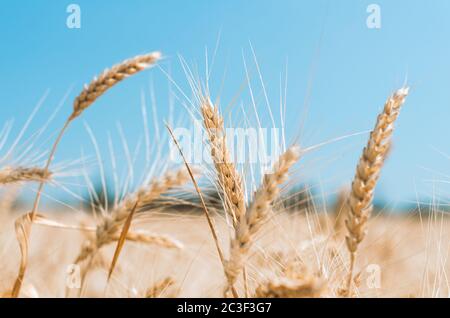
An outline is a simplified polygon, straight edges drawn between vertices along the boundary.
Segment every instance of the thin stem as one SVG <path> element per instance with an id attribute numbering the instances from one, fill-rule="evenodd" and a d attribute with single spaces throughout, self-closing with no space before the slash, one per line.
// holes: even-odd
<path id="1" fill-rule="evenodd" d="M 248 279 L 246 267 L 245 265 L 243 268 L 243 274 L 244 286 L 245 296 L 246 298 L 250 298 L 248 286 Z"/>
<path id="2" fill-rule="evenodd" d="M 198 193 L 207 222 L 214 240 L 217 251 L 225 273 L 226 265 L 225 259 L 223 253 L 219 244 L 218 236 L 213 223 L 208 209 L 205 202 L 202 194 L 200 190 L 190 167 L 183 153 L 179 144 L 174 135 L 172 130 L 168 124 L 166 124 L 166 128 L 167 128 L 175 144 L 179 151 L 180 155 L 181 155 L 186 167 L 191 178 L 197 193 Z M 234 286 L 231 286 L 231 290 L 233 297 L 237 298 L 239 297 L 236 290 L 235 290 Z"/>
<path id="3" fill-rule="evenodd" d="M 350 297 L 351 296 L 351 292 L 353 277 L 354 268 L 356 257 L 356 253 L 350 253 L 350 267 L 348 277 L 346 292 L 346 297 Z"/>
<path id="4" fill-rule="evenodd" d="M 19 271 L 14 284 L 12 292 L 12 297 L 16 299 L 19 295 L 24 277 L 26 272 L 27 266 L 28 253 L 22 253 L 21 258 L 22 256 L 21 264 L 25 264 L 19 267 Z M 36 196 L 34 201 L 32 210 L 30 214 L 30 219 L 31 221 L 27 235 L 24 236 L 26 240 L 28 245 L 29 238 L 31 233 L 31 227 L 34 220 L 36 216 L 41 196 L 45 182 L 45 180 L 41 180 L 39 184 Z M 49 167 L 54 157 L 57 147 L 61 140 L 64 133 L 68 127 L 72 120 L 72 115 L 65 123 L 58 135 L 53 145 L 48 158 L 46 164 L 44 168 L 44 174 L 48 173 Z"/>
<path id="5" fill-rule="evenodd" d="M 72 120 L 70 117 L 65 123 L 63 127 L 59 133 L 53 145 L 45 166 L 44 169 L 45 173 L 49 173 L 47 172 L 56 152 L 57 147 L 59 144 L 61 140 L 63 135 L 67 129 Z M 45 182 L 45 180 L 42 180 L 39 184 L 38 190 L 36 195 L 31 213 L 31 221 L 34 221 L 40 201 L 41 196 L 42 192 Z"/>

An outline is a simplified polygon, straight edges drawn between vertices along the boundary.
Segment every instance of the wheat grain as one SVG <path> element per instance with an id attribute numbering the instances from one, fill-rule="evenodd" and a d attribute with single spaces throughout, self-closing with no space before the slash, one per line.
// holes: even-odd
<path id="1" fill-rule="evenodd" d="M 7 184 L 20 182 L 31 181 L 45 182 L 50 180 L 52 173 L 44 169 L 39 168 L 35 167 L 5 167 L 0 170 L 0 184 Z"/>
<path id="2" fill-rule="evenodd" d="M 367 222 L 372 210 L 372 205 L 374 190 L 387 154 L 390 148 L 390 139 L 394 129 L 394 123 L 409 91 L 409 88 L 402 88 L 389 97 L 384 106 L 382 113 L 378 116 L 376 124 L 364 149 L 356 169 L 356 173 L 352 185 L 349 200 L 350 212 L 345 224 L 348 230 L 348 235 L 346 238 L 346 244 L 347 248 L 350 253 L 350 268 L 347 283 L 347 292 L 350 293 L 353 276 L 353 271 L 357 250 L 359 245 L 365 237 L 367 230 Z"/>

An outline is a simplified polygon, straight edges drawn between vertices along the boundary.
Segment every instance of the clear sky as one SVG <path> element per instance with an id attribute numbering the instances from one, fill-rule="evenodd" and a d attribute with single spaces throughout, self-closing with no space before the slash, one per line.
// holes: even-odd
<path id="1" fill-rule="evenodd" d="M 449 188 L 448 184 L 450 171 L 450 140 L 449 135 L 450 103 L 450 2 L 446 0 L 419 1 L 415 0 L 382 1 L 378 0 L 303 1 L 229 0 L 162 1 L 138 0 L 119 1 L 81 0 L 64 1 L 42 0 L 3 0 L 0 5 L 0 71 L 0 119 L 2 123 L 11 118 L 15 119 L 14 133 L 18 131 L 41 97 L 49 90 L 49 94 L 30 127 L 31 133 L 43 124 L 70 88 L 69 96 L 46 133 L 50 138 L 70 112 L 72 100 L 85 83 L 101 70 L 130 56 L 155 50 L 161 50 L 166 58 L 160 66 L 170 73 L 183 90 L 189 88 L 178 58 L 181 54 L 191 66 L 197 66 L 201 73 L 205 67 L 205 47 L 207 47 L 210 62 L 220 33 L 220 38 L 211 79 L 212 95 L 220 94 L 222 106 L 228 105 L 245 83 L 244 56 L 255 86 L 258 109 L 267 114 L 265 103 L 252 55 L 251 45 L 255 51 L 271 105 L 277 112 L 280 92 L 280 78 L 288 72 L 286 130 L 290 141 L 297 137 L 303 120 L 306 124 L 301 135 L 302 145 L 309 146 L 334 138 L 371 129 L 387 96 L 407 80 L 411 93 L 400 116 L 394 138 L 394 147 L 380 181 L 378 195 L 395 204 L 404 204 L 416 199 L 416 191 L 421 196 L 435 194 L 448 198 Z M 168 117 L 168 79 L 160 69 L 154 68 L 121 84 L 105 95 L 72 126 L 59 149 L 56 162 L 77 158 L 82 151 L 92 153 L 91 144 L 83 122 L 90 124 L 104 152 L 108 130 L 117 133 L 116 122 L 120 123 L 128 140 L 133 144 L 142 132 L 141 93 L 148 95 L 150 82 L 154 81 L 159 123 Z M 350 182 L 354 168 L 368 135 L 358 135 L 325 147 L 305 158 L 305 181 L 323 185 L 324 191 L 332 192 L 340 185 Z M 67 5 L 77 3 L 81 9 L 81 29 L 69 29 L 66 25 Z M 374 2 L 381 8 L 381 29 L 369 29 L 366 24 L 368 6 Z M 175 102 L 176 117 L 187 119 L 187 115 L 180 103 Z M 245 108 L 249 108 L 248 87 L 240 96 Z"/>

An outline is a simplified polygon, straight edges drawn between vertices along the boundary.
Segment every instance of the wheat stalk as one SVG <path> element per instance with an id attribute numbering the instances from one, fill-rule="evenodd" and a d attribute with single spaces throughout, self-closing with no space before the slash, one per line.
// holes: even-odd
<path id="1" fill-rule="evenodd" d="M 240 219 L 235 229 L 235 237 L 231 240 L 230 257 L 226 265 L 226 275 L 229 287 L 233 286 L 243 267 L 244 258 L 251 246 L 253 237 L 257 232 L 267 218 L 271 206 L 273 202 L 279 194 L 279 187 L 287 178 L 289 169 L 297 162 L 300 157 L 301 152 L 299 146 L 292 146 L 279 157 L 273 168 L 272 173 L 264 175 L 263 183 L 256 192 L 253 200 L 246 212 L 244 217 Z"/>
<path id="2" fill-rule="evenodd" d="M 241 176 L 230 158 L 226 143 L 226 138 L 223 119 L 219 113 L 217 107 L 212 106 L 212 103 L 208 97 L 202 97 L 201 110 L 204 126 L 207 132 L 211 149 L 211 156 L 213 160 L 215 168 L 217 172 L 219 185 L 224 194 L 225 208 L 232 218 L 234 226 L 238 221 L 245 213 L 245 199 Z"/>
<path id="3" fill-rule="evenodd" d="M 0 170 L 0 184 L 7 184 L 28 181 L 32 181 L 45 182 L 51 179 L 52 174 L 50 171 L 36 167 L 5 167 Z"/>
<path id="4" fill-rule="evenodd" d="M 342 238 L 343 227 L 345 229 L 345 221 L 348 215 L 349 205 L 348 207 L 349 189 L 343 187 L 339 192 L 335 203 L 333 208 L 334 222 L 333 230 L 334 232 L 334 238 Z"/>
<path id="5" fill-rule="evenodd" d="M 134 74 L 147 68 L 156 62 L 162 55 L 158 52 L 137 56 L 131 59 L 127 60 L 115 65 L 109 70 L 104 71 L 99 77 L 94 79 L 89 85 L 86 85 L 82 92 L 75 99 L 73 105 L 73 111 L 64 124 L 56 138 L 54 143 L 51 149 L 44 169 L 45 175 L 48 173 L 50 165 L 54 157 L 57 148 L 65 132 L 68 128 L 71 122 L 80 115 L 88 107 L 107 90 L 124 79 Z M 19 270 L 12 291 L 12 297 L 16 298 L 19 294 L 25 274 L 27 266 L 28 253 L 28 249 L 21 249 L 21 260 Z M 36 216 L 45 181 L 41 180 L 39 185 L 30 215 L 31 221 L 31 225 L 26 227 L 26 232 L 18 234 L 22 237 L 28 242 L 31 230 L 31 226 Z"/>
<path id="6" fill-rule="evenodd" d="M 201 205 L 203 209 L 211 234 L 213 238 L 216 249 L 220 260 L 223 267 L 224 273 L 226 272 L 226 262 L 222 250 L 220 246 L 218 237 L 217 232 L 215 228 L 214 223 L 206 204 L 201 191 L 195 178 L 192 170 L 171 128 L 167 123 L 166 128 L 168 129 L 169 133 L 175 144 L 185 164 L 186 169 L 189 174 L 196 191 L 200 199 Z M 238 298 L 237 292 L 233 286 L 231 286 L 231 291 L 234 297 Z"/>
<path id="7" fill-rule="evenodd" d="M 346 289 L 348 295 L 352 292 L 350 291 L 353 278 L 353 271 L 358 247 L 366 235 L 367 229 L 367 222 L 372 210 L 372 203 L 374 194 L 374 190 L 387 154 L 390 148 L 390 139 L 394 129 L 394 123 L 409 91 L 409 88 L 402 88 L 389 97 L 384 106 L 382 113 L 378 116 L 376 124 L 364 149 L 356 169 L 356 173 L 352 185 L 349 200 L 349 214 L 345 224 L 348 230 L 348 235 L 346 239 L 347 248 L 350 253 L 350 267 Z"/>

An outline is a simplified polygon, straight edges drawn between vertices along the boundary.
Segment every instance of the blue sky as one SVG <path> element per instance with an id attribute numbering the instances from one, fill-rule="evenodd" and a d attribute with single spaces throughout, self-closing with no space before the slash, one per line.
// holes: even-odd
<path id="1" fill-rule="evenodd" d="M 288 73 L 286 131 L 291 141 L 297 135 L 304 120 L 301 143 L 308 146 L 337 137 L 370 129 L 387 96 L 407 80 L 412 89 L 395 130 L 394 147 L 381 178 L 377 195 L 393 204 L 404 204 L 416 199 L 416 193 L 424 197 L 434 194 L 443 198 L 450 188 L 440 181 L 448 181 L 450 145 L 448 122 L 450 118 L 450 19 L 450 2 L 446 0 L 420 1 L 415 0 L 377 1 L 350 0 L 288 1 L 249 0 L 245 1 L 174 1 L 98 1 L 4 0 L 0 5 L 0 63 L 2 74 L 0 78 L 0 118 L 2 123 L 14 117 L 16 133 L 38 101 L 49 88 L 49 94 L 30 127 L 31 133 L 43 124 L 70 88 L 69 97 L 49 127 L 47 137 L 51 137 L 70 112 L 71 102 L 84 83 L 106 67 L 131 56 L 155 50 L 161 50 L 166 58 L 160 67 L 170 70 L 175 81 L 186 91 L 188 86 L 177 56 L 182 55 L 190 65 L 204 71 L 206 46 L 210 60 L 220 33 L 220 39 L 211 79 L 211 94 L 220 94 L 222 105 L 227 105 L 240 90 L 245 78 L 243 55 L 250 70 L 257 94 L 262 93 L 251 51 L 251 45 L 257 57 L 271 105 L 278 110 L 280 77 Z M 89 124 L 101 145 L 106 144 L 108 131 L 116 132 L 116 122 L 120 123 L 131 145 L 142 132 L 140 102 L 142 92 L 148 95 L 150 82 L 154 83 L 159 123 L 168 117 L 168 78 L 156 68 L 128 80 L 107 93 L 72 126 L 63 141 L 55 162 L 78 158 L 81 152 L 93 152 L 83 121 Z M 359 135 L 325 147 L 305 158 L 304 181 L 320 184 L 327 193 L 333 192 L 342 184 L 349 183 L 367 135 Z M 81 7 L 81 29 L 69 29 L 66 25 L 66 8 L 72 2 Z M 373 2 L 381 7 L 381 29 L 368 29 L 366 8 Z M 187 118 L 187 114 L 178 102 L 175 107 L 177 118 Z M 239 96 L 248 108 L 248 88 Z M 260 98 L 257 102 L 258 109 L 265 113 L 265 101 Z"/>

